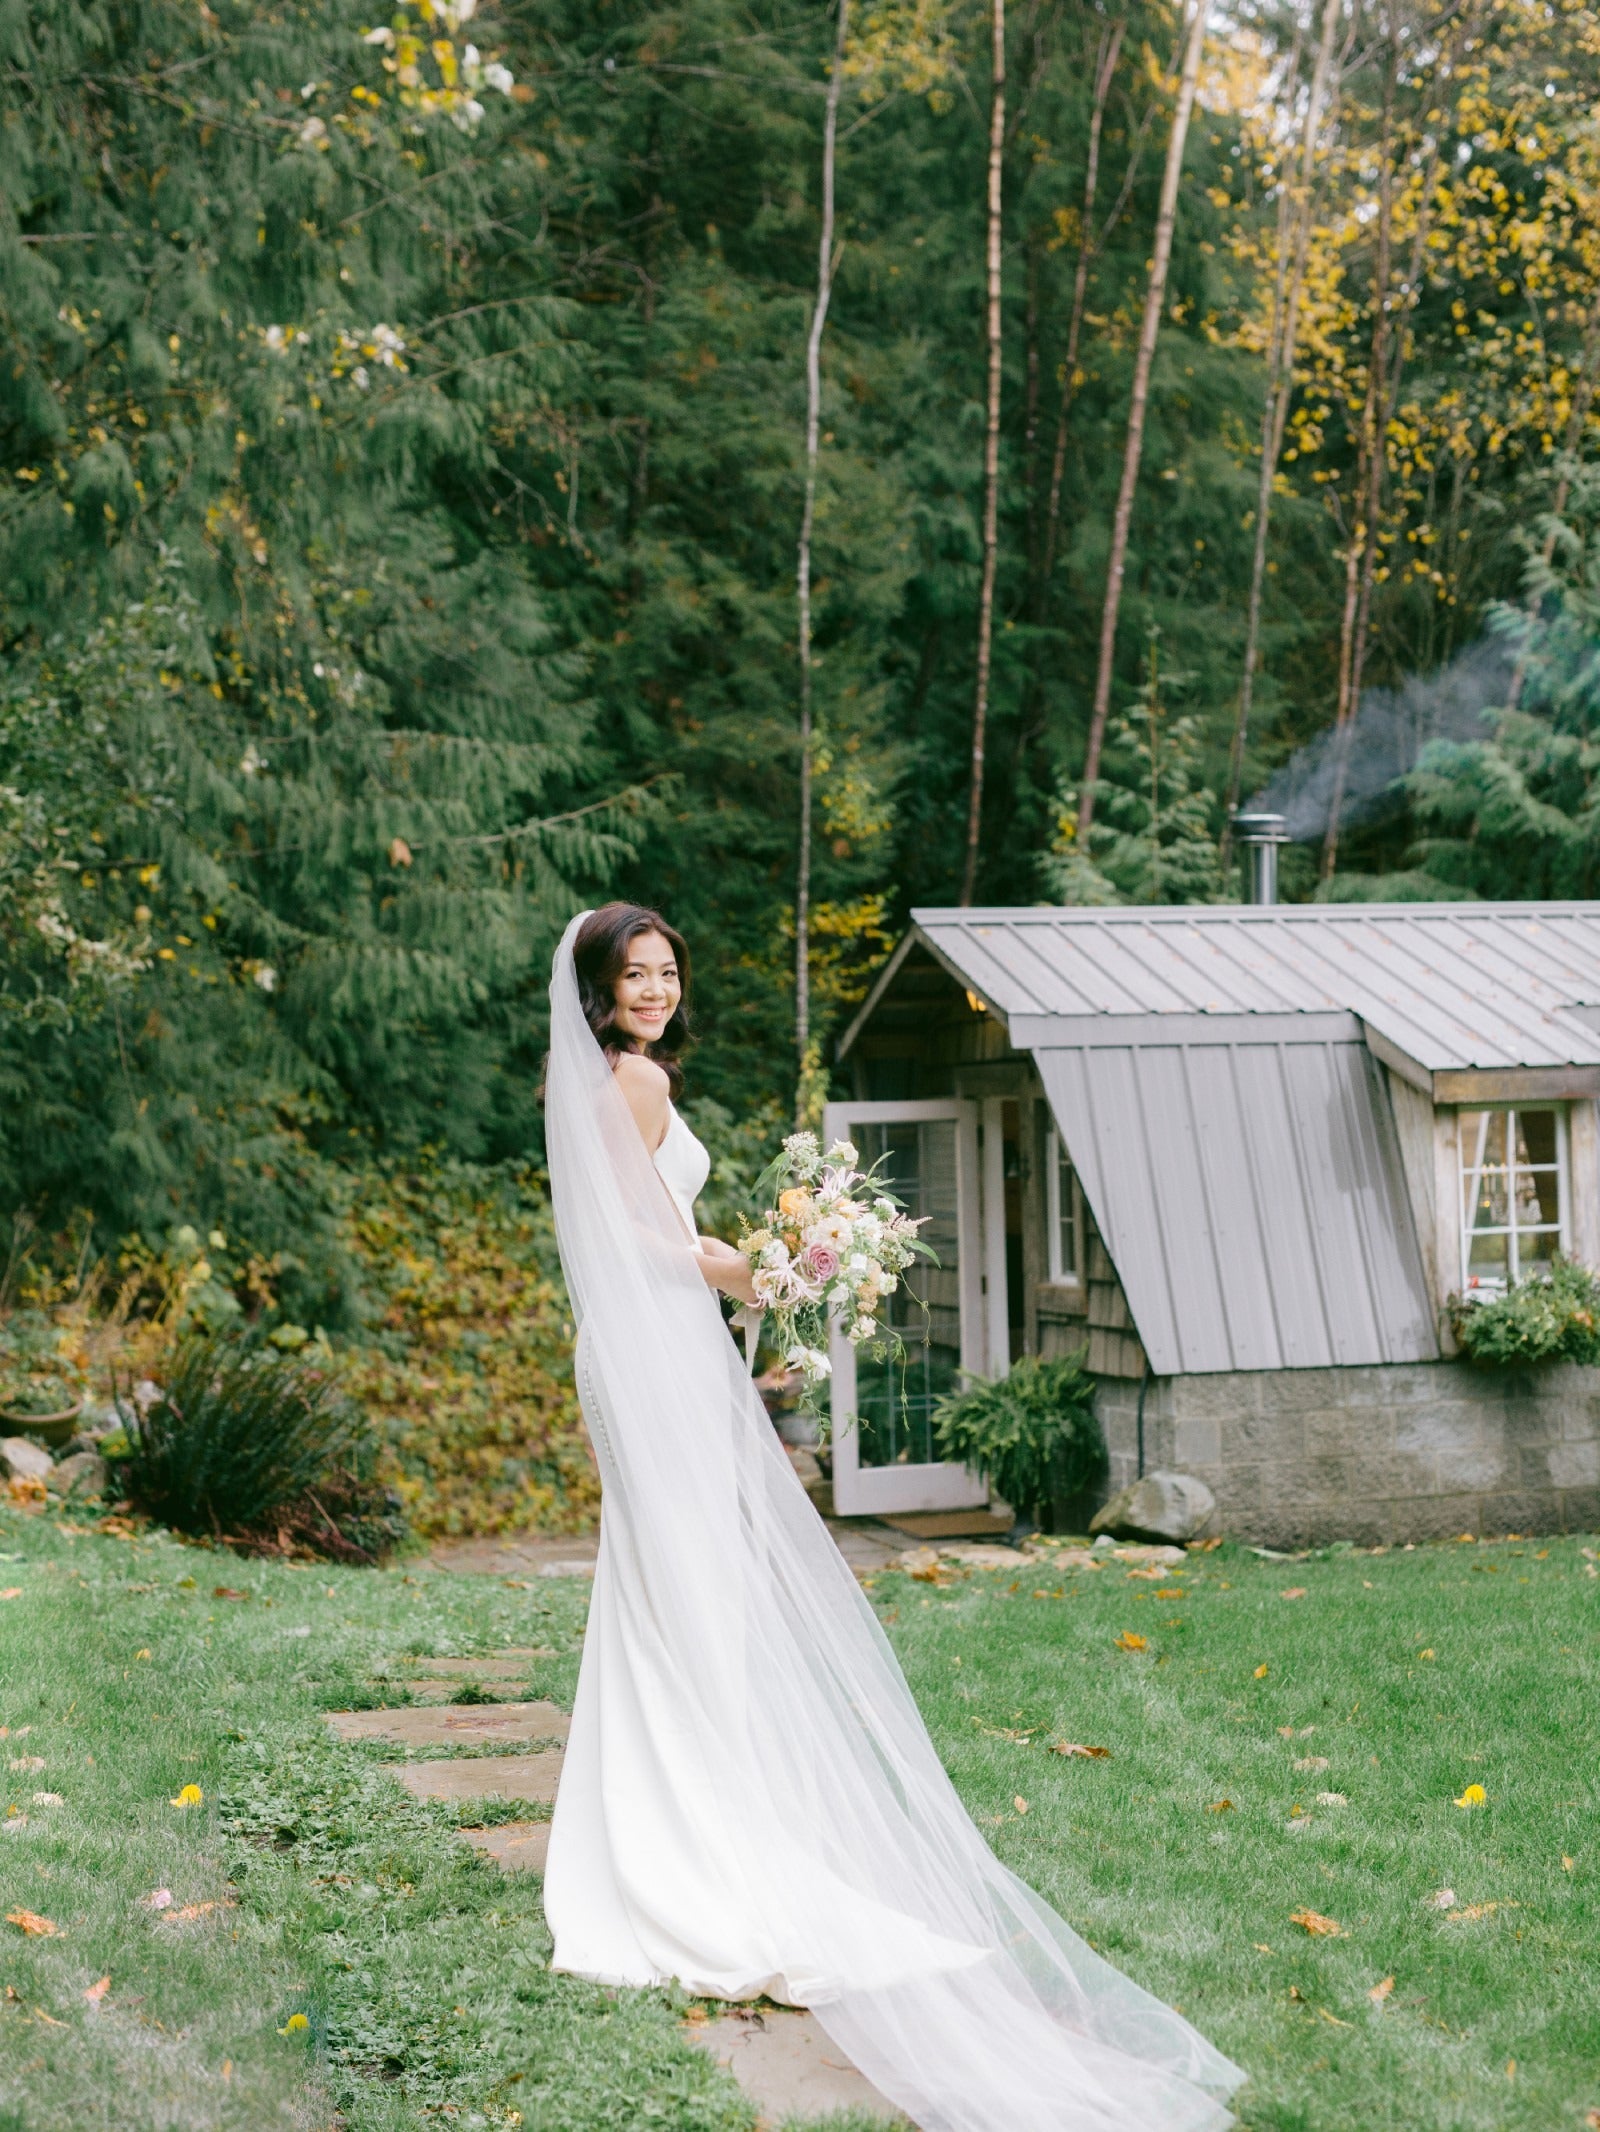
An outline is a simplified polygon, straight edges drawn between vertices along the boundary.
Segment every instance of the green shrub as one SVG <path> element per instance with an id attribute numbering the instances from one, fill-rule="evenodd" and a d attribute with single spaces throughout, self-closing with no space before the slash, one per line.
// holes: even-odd
<path id="1" fill-rule="evenodd" d="M 1450 1307 L 1453 1326 L 1462 1350 L 1476 1363 L 1503 1366 L 1562 1360 L 1600 1364 L 1600 1278 L 1584 1267 L 1558 1259 L 1549 1275 L 1533 1274 L 1486 1301 L 1453 1298 Z"/>
<path id="2" fill-rule="evenodd" d="M 1080 1496 L 1102 1478 L 1106 1465 L 1105 1445 L 1093 1406 L 1095 1383 L 1082 1366 L 1084 1350 L 1062 1359 L 1024 1358 L 1001 1380 L 973 1379 L 965 1391 L 945 1397 L 934 1411 L 934 1426 L 941 1456 L 986 1470 L 995 1489 L 1022 1516 L 1045 1522 L 1053 1502 Z"/>
<path id="3" fill-rule="evenodd" d="M 310 1523 L 309 1538 L 324 1525 L 330 1538 L 338 1530 L 332 1515 L 297 1515 L 329 1477 L 353 1480 L 366 1426 L 360 1412 L 326 1372 L 304 1360 L 222 1334 L 181 1340 L 165 1370 L 161 1394 L 142 1409 L 127 1391 L 120 1398 L 128 1449 L 117 1461 L 119 1481 L 135 1507 L 178 1531 L 222 1537 L 263 1532 L 280 1521 L 294 1529 Z"/>

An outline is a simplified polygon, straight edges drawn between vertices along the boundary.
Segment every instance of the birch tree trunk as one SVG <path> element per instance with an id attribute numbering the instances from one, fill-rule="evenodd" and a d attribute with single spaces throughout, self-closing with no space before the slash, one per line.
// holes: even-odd
<path id="1" fill-rule="evenodd" d="M 1321 29 L 1302 132 L 1298 187 L 1291 202 L 1287 189 L 1284 198 L 1285 215 L 1279 226 L 1279 252 L 1267 388 L 1263 410 L 1261 460 L 1245 648 L 1221 841 L 1221 863 L 1225 869 L 1231 853 L 1232 819 L 1240 801 L 1259 648 L 1261 614 L 1271 503 L 1292 394 L 1300 302 L 1303 292 L 1313 214 L 1313 192 L 1316 140 L 1343 0 L 1324 0 Z"/>
<path id="2" fill-rule="evenodd" d="M 1071 405 L 1076 394 L 1079 350 L 1090 269 L 1098 246 L 1093 224 L 1097 194 L 1100 147 L 1105 112 L 1126 27 L 1122 20 L 1101 31 L 1096 61 L 1095 82 L 1088 138 L 1081 228 L 1062 377 L 1062 386 L 1053 453 L 1046 526 L 1041 558 L 1041 583 L 1047 582 L 1052 571 L 1060 518 L 1060 506 Z"/>
<path id="3" fill-rule="evenodd" d="M 1148 287 L 1135 363 L 1121 482 L 1114 516 L 1101 628 L 1098 665 L 1081 791 L 1078 832 L 1081 839 L 1092 823 L 1096 781 L 1110 702 L 1116 634 L 1134 496 L 1139 472 L 1151 369 L 1162 312 L 1176 218 L 1177 198 L 1187 134 L 1195 99 L 1209 0 L 1195 0 L 1163 177 Z"/>
<path id="4" fill-rule="evenodd" d="M 1002 366 L 1001 311 L 1002 229 L 1002 180 L 1005 131 L 1005 0 L 991 0 L 992 80 L 988 168 L 987 257 L 987 324 L 988 362 L 982 534 L 983 553 L 966 845 L 960 902 L 970 906 L 974 896 L 979 853 L 992 647 L 994 596 L 997 556 L 997 498 Z"/>
<path id="5" fill-rule="evenodd" d="M 1373 322 L 1361 432 L 1358 488 L 1363 489 L 1346 564 L 1346 590 L 1341 629 L 1339 696 L 1336 710 L 1333 785 L 1320 869 L 1323 880 L 1335 872 L 1354 719 L 1359 705 L 1373 580 L 1378 554 L 1389 407 L 1388 379 L 1389 297 L 1393 196 L 1393 103 L 1398 54 L 1391 20 L 1385 74 L 1379 173 L 1379 198 L 1373 278 Z"/>
<path id="6" fill-rule="evenodd" d="M 796 894 L 795 1028 L 797 1063 L 796 1124 L 805 1125 L 811 1046 L 809 971 L 813 789 L 813 724 L 811 570 L 820 428 L 820 353 L 834 273 L 835 175 L 838 113 L 842 89 L 850 0 L 839 0 L 835 45 L 825 106 L 817 287 L 806 351 L 806 409 L 804 498 L 797 556 L 799 687 L 799 824 Z"/>

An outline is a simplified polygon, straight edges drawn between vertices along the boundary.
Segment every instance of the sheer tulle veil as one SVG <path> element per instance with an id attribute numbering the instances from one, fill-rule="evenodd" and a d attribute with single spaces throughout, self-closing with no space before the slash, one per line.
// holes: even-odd
<path id="1" fill-rule="evenodd" d="M 926 2132 L 1212 2132 L 1233 2122 L 1223 2100 L 1245 2077 L 1177 2014 L 1108 1965 L 992 1854 L 953 1792 L 874 1613 L 798 1483 L 684 1241 L 681 1225 L 580 1008 L 573 962 L 574 919 L 555 956 L 546 1101 L 548 1156 L 559 1245 L 577 1325 L 577 1379 L 604 1486 L 601 1560 L 545 1889 L 559 1966 L 629 1984 L 675 1976 L 702 1985 L 719 1919 L 737 1915 L 760 1956 L 733 1985 L 808 2005 L 843 2052 Z M 590 1915 L 625 1919 L 629 1960 L 599 1950 Z"/>

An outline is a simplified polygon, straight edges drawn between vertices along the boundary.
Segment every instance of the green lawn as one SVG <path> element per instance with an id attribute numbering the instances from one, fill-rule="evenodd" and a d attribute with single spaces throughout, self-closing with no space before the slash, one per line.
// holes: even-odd
<path id="1" fill-rule="evenodd" d="M 1053 1576 L 977 1574 L 937 1587 L 887 1575 L 873 1589 L 962 1793 L 1003 1854 L 1104 1951 L 1186 2011 L 1253 2072 L 1240 2115 L 1256 2131 L 1574 2129 L 1600 2104 L 1600 2015 L 1596 2015 L 1596 1618 L 1600 1585 L 1575 1540 L 1264 1561 L 1229 1547 L 1155 1583 L 1114 1566 Z M 551 1976 L 536 1885 L 499 1876 L 458 1842 L 454 1809 L 416 1805 L 384 1775 L 384 1750 L 333 1743 L 320 1710 L 384 1698 L 372 1682 L 401 1654 L 550 1646 L 529 1676 L 534 1693 L 570 1700 L 586 1587 L 561 1579 L 524 1587 L 415 1569 L 375 1573 L 256 1564 L 152 1538 L 107 1537 L 0 1510 L 0 1663 L 0 1708 L 11 1831 L 0 1838 L 0 1907 L 50 1918 L 54 1937 L 0 1925 L 0 2132 L 514 2125 L 550 2132 L 748 2132 L 752 2114 L 728 2079 L 688 2043 L 669 1994 L 615 1994 Z M 1294 1911 L 1336 1919 L 1341 1936 L 1308 1937 Z M 1109 1759 L 1053 1755 L 1055 1740 L 1109 1747 Z M 186 1783 L 202 1789 L 199 1806 L 171 1805 Z M 1427 1905 L 1453 1888 L 1458 1917 Z M 1486 1804 L 1453 1804 L 1475 1782 Z"/>

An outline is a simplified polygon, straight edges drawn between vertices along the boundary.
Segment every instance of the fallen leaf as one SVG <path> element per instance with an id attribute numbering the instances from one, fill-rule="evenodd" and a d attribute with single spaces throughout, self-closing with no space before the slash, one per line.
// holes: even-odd
<path id="1" fill-rule="evenodd" d="M 1324 1806 L 1332 1807 L 1345 1806 L 1348 1802 L 1346 1795 L 1335 1791 L 1325 1791 L 1317 1794 L 1317 1803 Z"/>
<path id="2" fill-rule="evenodd" d="M 1253 1677 L 1258 1680 L 1268 1676 L 1270 1669 L 1268 1665 L 1264 1663 L 1255 1668 Z"/>
<path id="3" fill-rule="evenodd" d="M 1320 2018 L 1332 2025 L 1347 2029 L 1351 2024 L 1333 2016 L 1326 2008 L 1318 2008 L 1317 2011 Z"/>
<path id="4" fill-rule="evenodd" d="M 247 1600 L 253 1595 L 248 1591 L 220 1585 L 213 1590 L 213 1598 L 219 1600 Z"/>
<path id="5" fill-rule="evenodd" d="M 174 1923 L 193 1921 L 220 1908 L 230 1908 L 234 1906 L 231 1901 L 213 1899 L 190 1904 L 177 1908 L 166 1908 L 162 1921 Z"/>
<path id="6" fill-rule="evenodd" d="M 1389 1975 L 1368 1991 L 1367 1998 L 1375 2010 L 1382 2010 L 1385 2002 L 1393 1991 L 1395 1980 L 1394 1976 Z"/>
<path id="7" fill-rule="evenodd" d="M 1491 1900 L 1447 1911 L 1445 1922 L 1472 1922 L 1492 1915 L 1500 1908 L 1518 1908 L 1522 1906 L 1519 1902 Z"/>
<path id="8" fill-rule="evenodd" d="M 1286 1738 L 1292 1738 L 1296 1729 L 1290 1725 L 1284 1725 L 1277 1728 L 1279 1735 Z"/>
<path id="9" fill-rule="evenodd" d="M 1455 1890 L 1444 1887 L 1425 1899 L 1425 1906 L 1435 1909 L 1448 1910 L 1456 1904 Z"/>
<path id="10" fill-rule="evenodd" d="M 1264 1943 L 1253 1943 L 1255 1950 L 1269 1956 L 1274 1956 L 1274 1950 L 1268 1945 Z"/>
<path id="11" fill-rule="evenodd" d="M 1183 1588 L 1179 1587 L 1164 1587 L 1157 1590 L 1154 1596 L 1159 1599 L 1166 1600 L 1181 1600 L 1187 1596 Z"/>
<path id="12" fill-rule="evenodd" d="M 388 858 L 391 866 L 405 868 L 413 864 L 413 852 L 404 838 L 396 834 L 392 839 L 388 848 Z"/>
<path id="13" fill-rule="evenodd" d="M 1307 1588 L 1297 1587 L 1284 1589 L 1279 1596 L 1286 1600 L 1295 1600 L 1307 1596 Z"/>
<path id="14" fill-rule="evenodd" d="M 164 1887 L 151 1891 L 139 1899 L 139 1906 L 152 1911 L 163 1911 L 172 1904 L 173 1898 L 170 1890 Z"/>
<path id="15" fill-rule="evenodd" d="M 203 1801 L 203 1790 L 197 1785 L 190 1783 L 184 1785 L 178 1794 L 169 1801 L 170 1805 L 181 1810 L 200 1805 Z"/>
<path id="16" fill-rule="evenodd" d="M 704 2024 L 709 2018 L 706 2009 L 700 2006 L 691 2006 L 686 2011 L 682 2020 L 687 2024 Z"/>
<path id="17" fill-rule="evenodd" d="M 1575 1870 L 1575 1860 L 1570 1854 L 1562 1854 L 1561 1861 L 1562 1870 L 1569 1873 Z"/>
<path id="18" fill-rule="evenodd" d="M 1309 1755 L 1295 1759 L 1292 1765 L 1296 1771 L 1309 1772 L 1318 1772 L 1326 1769 L 1331 1765 L 1328 1756 Z"/>
<path id="19" fill-rule="evenodd" d="M 1422 1650 L 1418 1655 L 1421 1660 L 1430 1661 L 1436 1659 L 1436 1651 L 1430 1647 Z"/>
<path id="20" fill-rule="evenodd" d="M 1148 1646 L 1147 1638 L 1132 1631 L 1124 1631 L 1114 1640 L 1116 1647 L 1128 1652 L 1137 1652 L 1145 1650 Z"/>
<path id="21" fill-rule="evenodd" d="M 147 1661 L 151 1659 L 151 1651 L 147 1646 L 138 1650 L 134 1655 L 136 1661 Z"/>
<path id="22" fill-rule="evenodd" d="M 96 1983 L 86 1989 L 82 1995 L 85 2001 L 92 2006 L 98 2006 L 109 1990 L 111 1979 L 109 1973 L 100 1978 Z"/>
<path id="23" fill-rule="evenodd" d="M 1150 1581 L 1158 1580 L 1166 1573 L 1160 1566 L 1155 1567 L 1139 1567 L 1129 1568 L 1126 1573 L 1129 1578 Z"/>
<path id="24" fill-rule="evenodd" d="M 35 2006 L 34 2011 L 34 2018 L 38 2019 L 51 2026 L 66 2026 L 64 2022 L 48 2013 L 41 2006 Z"/>
<path id="25" fill-rule="evenodd" d="M 32 1796 L 32 1805 L 47 1807 L 60 1805 L 64 1803 L 63 1795 L 49 1791 L 37 1791 Z"/>
<path id="26" fill-rule="evenodd" d="M 1211 1804 L 1208 1810 L 1214 1813 L 1219 1813 L 1236 1810 L 1232 1798 L 1225 1797 L 1220 1800 Z"/>
<path id="27" fill-rule="evenodd" d="M 1463 1793 L 1455 1798 L 1453 1802 L 1458 1808 L 1468 1808 L 1486 1804 L 1486 1791 L 1480 1783 L 1471 1783 L 1465 1789 Z"/>
<path id="28" fill-rule="evenodd" d="M 8 1913 L 5 1920 L 28 1936 L 63 1936 L 60 1927 L 50 1919 L 25 1908 L 19 1908 Z"/>
<path id="29" fill-rule="evenodd" d="M 0 1601 L 8 1601 L 16 1599 L 23 1595 L 23 1587 L 11 1587 L 0 1591 Z"/>
<path id="30" fill-rule="evenodd" d="M 1064 1742 L 1057 1742 L 1052 1744 L 1049 1751 L 1063 1756 L 1096 1759 L 1106 1759 L 1111 1758 L 1112 1751 L 1103 1746 Z"/>
<path id="31" fill-rule="evenodd" d="M 1590 2108 L 1586 2113 L 1584 2122 L 1585 2126 L 1585 2132 L 1600 2132 L 1600 2108 Z"/>
<path id="32" fill-rule="evenodd" d="M 47 1765 L 43 1756 L 25 1755 L 10 1758 L 8 1766 L 11 1771 L 20 1772 L 34 1772 L 42 1769 Z"/>
<path id="33" fill-rule="evenodd" d="M 1019 1815 L 1025 1815 L 1029 1810 L 1029 1802 L 1018 1794 L 1013 1801 L 1014 1808 Z"/>
<path id="34" fill-rule="evenodd" d="M 1290 1915 L 1289 1921 L 1299 1926 L 1312 1936 L 1345 1936 L 1344 1929 L 1338 1922 L 1309 1908 L 1305 1908 Z"/>

